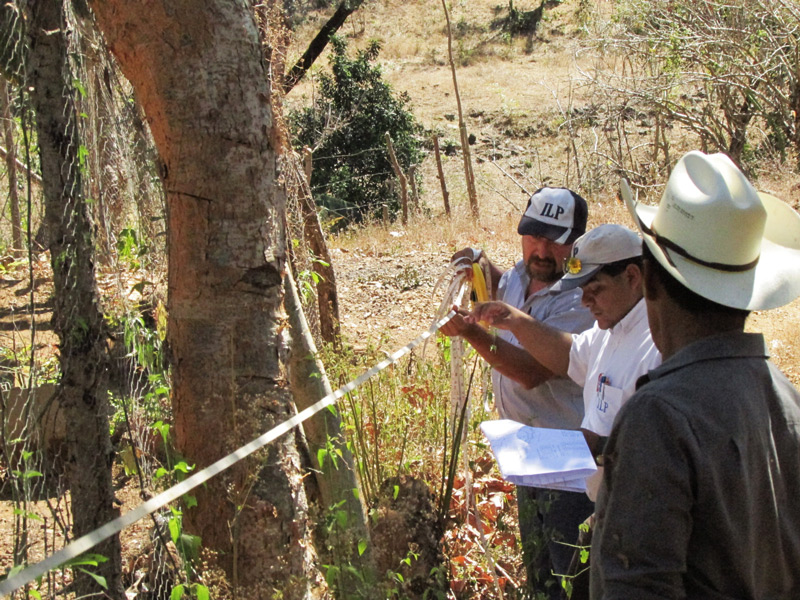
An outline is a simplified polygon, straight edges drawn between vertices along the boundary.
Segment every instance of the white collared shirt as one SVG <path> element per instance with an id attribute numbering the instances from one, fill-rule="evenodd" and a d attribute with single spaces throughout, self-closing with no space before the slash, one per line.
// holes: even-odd
<path id="1" fill-rule="evenodd" d="M 584 416 L 581 427 L 602 436 L 608 436 L 618 411 L 634 392 L 637 379 L 661 363 L 661 355 L 653 343 L 647 318 L 645 302 L 642 298 L 618 323 L 608 330 L 600 329 L 597 324 L 585 332 L 573 335 L 568 372 L 569 377 L 583 388 Z"/>

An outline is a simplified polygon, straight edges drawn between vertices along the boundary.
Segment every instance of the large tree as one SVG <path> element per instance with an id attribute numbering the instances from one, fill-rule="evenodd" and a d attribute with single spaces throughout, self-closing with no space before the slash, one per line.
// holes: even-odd
<path id="1" fill-rule="evenodd" d="M 160 155 L 162 176 L 168 204 L 169 298 L 168 340 L 172 356 L 173 402 L 178 446 L 199 469 L 291 416 L 292 410 L 284 372 L 281 305 L 287 248 L 284 229 L 284 194 L 277 180 L 277 158 L 282 143 L 273 116 L 269 79 L 251 6 L 244 0 L 94 0 L 91 5 L 108 43 L 144 109 Z M 203 546 L 219 551 L 241 597 L 270 597 L 278 589 L 284 598 L 314 597 L 319 591 L 306 509 L 299 442 L 291 433 L 270 446 L 265 455 L 241 463 L 214 479 L 198 495 L 198 506 L 187 513 L 185 523 L 202 538 Z"/>

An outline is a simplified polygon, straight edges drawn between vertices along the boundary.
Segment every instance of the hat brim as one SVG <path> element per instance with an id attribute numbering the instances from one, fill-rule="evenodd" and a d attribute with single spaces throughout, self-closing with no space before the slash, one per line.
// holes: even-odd
<path id="1" fill-rule="evenodd" d="M 567 228 L 549 224 L 543 222 L 532 218 L 523 216 L 518 226 L 518 235 L 528 235 L 544 237 L 554 242 L 566 244 L 572 243 L 579 236 L 574 229 Z M 563 237 L 564 241 L 560 241 Z"/>
<path id="2" fill-rule="evenodd" d="M 566 274 L 551 287 L 552 290 L 557 291 L 566 291 L 574 289 L 588 283 L 604 265 L 598 265 L 577 275 Z"/>
<path id="3" fill-rule="evenodd" d="M 690 290 L 711 301 L 734 308 L 746 310 L 765 310 L 785 305 L 800 296 L 800 215 L 780 200 L 767 194 L 758 193 L 767 212 L 767 220 L 759 260 L 753 269 L 740 272 L 723 271 L 700 265 L 674 252 L 659 246 L 652 235 L 646 233 L 641 225 L 650 229 L 658 211 L 657 207 L 643 205 L 635 200 L 627 182 L 623 178 L 620 183 L 621 193 L 627 207 L 653 256 L 674 278 Z"/>

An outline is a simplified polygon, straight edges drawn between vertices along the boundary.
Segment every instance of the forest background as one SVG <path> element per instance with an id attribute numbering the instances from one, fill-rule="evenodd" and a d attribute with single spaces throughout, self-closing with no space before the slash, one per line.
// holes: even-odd
<path id="1" fill-rule="evenodd" d="M 361 373 L 423 332 L 448 303 L 449 256 L 463 246 L 480 247 L 506 268 L 520 256 L 516 224 L 529 194 L 542 185 L 564 185 L 579 191 L 590 203 L 590 225 L 611 222 L 633 226 L 617 197 L 618 179 L 626 176 L 644 201 L 657 202 L 671 167 L 685 150 L 727 151 L 761 188 L 798 207 L 800 124 L 799 10 L 792 1 L 666 2 L 568 0 L 525 4 L 478 0 L 444 5 L 434 0 L 373 1 L 265 4 L 126 2 L 7 2 L 2 12 L 3 211 L 0 217 L 0 346 L 3 432 L 0 568 L 12 574 L 222 457 Z M 517 597 L 523 580 L 512 489 L 499 478 L 477 425 L 493 415 L 486 368 L 456 343 L 434 338 L 341 399 L 337 410 L 305 424 L 303 436 L 291 434 L 72 562 L 15 592 L 18 597 L 106 595 L 115 598 L 419 597 L 482 598 Z M 749 328 L 765 332 L 774 360 L 797 386 L 797 304 L 750 318 Z M 345 13 L 336 37 L 296 83 L 292 69 L 319 31 Z M 398 165 L 392 163 L 383 125 L 391 129 Z"/>

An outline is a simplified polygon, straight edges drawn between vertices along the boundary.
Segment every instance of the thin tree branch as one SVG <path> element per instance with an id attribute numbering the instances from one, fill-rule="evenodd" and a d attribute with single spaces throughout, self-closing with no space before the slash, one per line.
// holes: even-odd
<path id="1" fill-rule="evenodd" d="M 351 14 L 362 4 L 364 0 L 346 0 L 337 7 L 335 12 L 311 42 L 302 56 L 287 74 L 284 80 L 284 94 L 288 94 L 291 89 L 303 78 L 305 74 L 326 47 L 331 37 L 343 25 L 347 18 Z"/>

